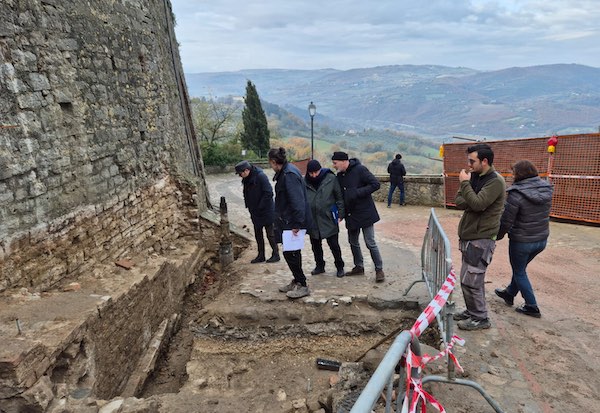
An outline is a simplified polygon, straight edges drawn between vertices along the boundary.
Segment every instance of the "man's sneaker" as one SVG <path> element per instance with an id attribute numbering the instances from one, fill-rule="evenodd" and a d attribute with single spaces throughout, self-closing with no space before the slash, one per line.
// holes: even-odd
<path id="1" fill-rule="evenodd" d="M 295 299 L 304 297 L 310 295 L 309 287 L 305 286 L 298 285 L 297 288 L 287 292 L 286 295 L 288 298 Z"/>
<path id="2" fill-rule="evenodd" d="M 391 205 L 387 205 L 387 208 L 391 208 Z"/>
<path id="3" fill-rule="evenodd" d="M 385 275 L 383 270 L 382 269 L 378 269 L 377 271 L 376 269 L 376 274 L 375 281 L 379 283 L 379 282 L 383 282 L 385 279 Z"/>
<path id="4" fill-rule="evenodd" d="M 520 313 L 523 314 L 537 318 L 541 318 L 541 314 L 539 308 L 537 307 L 525 304 L 522 304 L 522 305 L 516 308 L 515 310 Z"/>
<path id="5" fill-rule="evenodd" d="M 457 326 L 462 330 L 477 330 L 488 329 L 492 326 L 488 318 L 480 320 L 470 318 L 468 319 L 457 322 Z"/>
<path id="6" fill-rule="evenodd" d="M 265 261 L 268 263 L 275 263 L 280 261 L 280 256 L 278 255 L 273 255 L 268 259 Z"/>
<path id="7" fill-rule="evenodd" d="M 345 273 L 345 276 L 364 275 L 364 267 L 356 266 L 350 271 Z"/>
<path id="8" fill-rule="evenodd" d="M 317 266 L 311 271 L 311 275 L 316 275 L 320 274 L 325 273 L 325 271 L 324 267 L 318 266 Z"/>
<path id="9" fill-rule="evenodd" d="M 466 320 L 471 318 L 471 316 L 467 309 L 463 311 L 458 313 L 453 314 L 453 319 L 457 321 Z"/>
<path id="10" fill-rule="evenodd" d="M 251 261 L 252 264 L 258 263 L 265 262 L 265 257 L 263 256 L 258 256 L 252 260 Z"/>
<path id="11" fill-rule="evenodd" d="M 288 284 L 279 288 L 279 291 L 283 293 L 287 293 L 297 288 L 300 284 L 298 283 L 294 280 L 293 280 Z"/>
<path id="12" fill-rule="evenodd" d="M 344 277 L 345 273 L 343 268 L 338 268 L 337 271 L 336 275 L 339 279 L 340 278 Z"/>
<path id="13" fill-rule="evenodd" d="M 506 305 L 511 306 L 514 304 L 514 297 L 509 294 L 505 289 L 496 288 L 494 291 L 497 296 L 503 299 L 506 304 Z"/>

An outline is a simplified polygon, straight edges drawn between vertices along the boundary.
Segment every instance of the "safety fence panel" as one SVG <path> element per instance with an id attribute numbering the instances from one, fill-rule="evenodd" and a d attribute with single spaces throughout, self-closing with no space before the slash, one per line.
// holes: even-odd
<path id="1" fill-rule="evenodd" d="M 432 382 L 463 385 L 473 388 L 483 396 L 496 413 L 504 413 L 496 401 L 477 383 L 470 380 L 458 379 L 454 377 L 455 364 L 461 368 L 451 350 L 455 344 L 463 345 L 464 341 L 453 334 L 452 317 L 455 305 L 452 299 L 452 294 L 457 281 L 452 265 L 450 243 L 432 208 L 421 252 L 422 278 L 412 283 L 406 291 L 405 295 L 418 282 L 425 282 L 431 301 L 415 322 L 410 331 L 403 331 L 395 339 L 388 351 L 351 409 L 350 413 L 371 413 L 380 395 L 385 394 L 385 413 L 389 413 L 393 411 L 405 413 L 426 412 L 426 403 L 431 403 L 438 411 L 445 412 L 443 406 L 423 388 L 423 383 Z M 421 353 L 418 337 L 436 320 L 443 340 L 443 350 L 434 356 Z M 448 368 L 447 377 L 429 375 L 421 378 L 422 370 L 426 363 L 437 360 L 445 357 Z M 394 375 L 397 366 L 401 366 L 397 388 L 394 389 Z M 394 405 L 393 398 L 394 391 L 397 396 Z M 406 380 L 403 380 L 403 373 L 406 373 Z"/>
<path id="2" fill-rule="evenodd" d="M 556 147 L 556 154 L 550 159 L 548 176 L 554 187 L 553 203 L 550 216 L 558 218 L 583 221 L 593 223 L 600 223 L 600 134 L 591 134 L 589 135 L 575 135 L 558 137 L 558 143 Z"/>
<path id="3" fill-rule="evenodd" d="M 446 279 L 452 268 L 451 251 L 450 243 L 442 228 L 436 215 L 434 209 L 431 209 L 430 217 L 422 246 L 421 253 L 422 281 L 426 284 L 431 299 L 441 289 Z M 453 333 L 446 331 L 444 321 L 447 315 L 447 308 L 445 305 L 437 317 L 438 326 L 442 340 L 447 345 Z M 453 303 L 451 294 L 447 302 Z M 417 282 L 415 282 L 406 290 L 405 296 L 409 289 Z M 450 362 L 449 367 L 453 367 Z"/>
<path id="4" fill-rule="evenodd" d="M 553 154 L 548 152 L 548 137 L 493 141 L 485 141 L 494 151 L 494 167 L 505 179 L 508 187 L 512 182 L 511 166 L 518 160 L 527 159 L 533 162 L 542 178 L 547 179 L 554 184 L 553 202 L 550 217 L 593 223 L 600 223 L 600 133 L 592 134 L 566 135 L 556 137 L 558 141 Z M 444 143 L 444 154 L 445 206 L 455 206 L 455 197 L 459 187 L 458 175 L 461 169 L 468 169 L 466 149 L 476 142 Z"/>

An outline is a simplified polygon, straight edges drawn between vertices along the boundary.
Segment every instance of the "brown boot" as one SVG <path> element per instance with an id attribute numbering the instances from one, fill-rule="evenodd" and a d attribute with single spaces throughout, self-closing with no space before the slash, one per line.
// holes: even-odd
<path id="1" fill-rule="evenodd" d="M 381 269 L 377 270 L 376 269 L 376 274 L 375 281 L 379 283 L 379 282 L 383 282 L 385 279 L 385 275 L 383 270 Z"/>
<path id="2" fill-rule="evenodd" d="M 356 266 L 354 267 L 353 267 L 351 271 L 345 273 L 346 276 L 363 275 L 364 275 L 364 267 Z"/>

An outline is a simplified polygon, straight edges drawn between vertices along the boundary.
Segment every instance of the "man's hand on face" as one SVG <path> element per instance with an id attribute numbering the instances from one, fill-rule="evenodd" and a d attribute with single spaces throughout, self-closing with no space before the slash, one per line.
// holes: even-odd
<path id="1" fill-rule="evenodd" d="M 461 182 L 466 180 L 470 180 L 471 174 L 464 169 L 462 169 L 459 174 L 459 181 Z"/>

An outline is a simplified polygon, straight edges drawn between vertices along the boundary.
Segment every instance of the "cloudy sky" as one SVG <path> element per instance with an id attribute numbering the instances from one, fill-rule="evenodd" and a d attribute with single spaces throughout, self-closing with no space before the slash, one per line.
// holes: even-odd
<path id="1" fill-rule="evenodd" d="M 555 63 L 577 63 L 600 68 L 600 7 L 596 0 L 412 0 L 345 0 L 171 0 L 176 19 L 176 34 L 179 42 L 185 73 L 229 71 L 260 68 L 305 69 L 345 69 L 402 64 L 431 64 L 487 70 Z"/>

